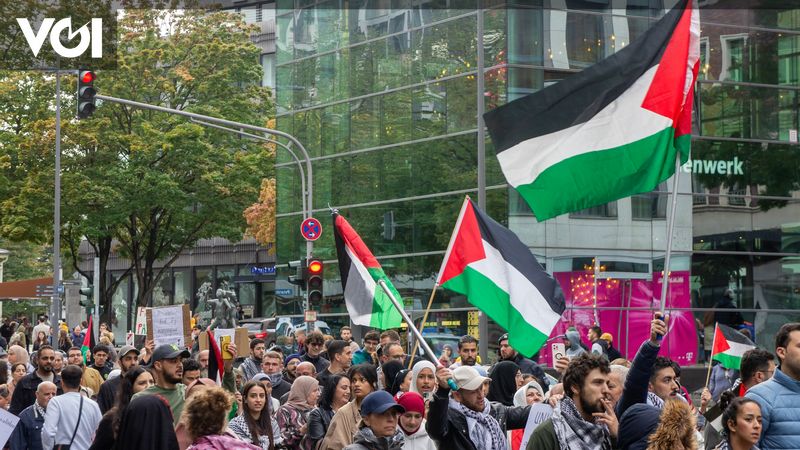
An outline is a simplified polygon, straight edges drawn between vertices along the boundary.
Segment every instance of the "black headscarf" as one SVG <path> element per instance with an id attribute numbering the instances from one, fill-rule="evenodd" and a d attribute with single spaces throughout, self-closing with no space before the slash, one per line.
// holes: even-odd
<path id="1" fill-rule="evenodd" d="M 410 371 L 407 369 L 403 369 L 398 372 L 395 376 L 394 382 L 391 385 L 391 387 L 388 392 L 394 396 L 400 391 L 400 388 L 405 378 Z"/>
<path id="2" fill-rule="evenodd" d="M 135 398 L 129 404 L 123 414 L 118 435 L 116 439 L 114 450 L 178 450 L 178 444 L 176 434 L 173 427 L 173 417 L 167 401 L 159 395 L 148 395 Z"/>
<path id="3" fill-rule="evenodd" d="M 391 391 L 395 379 L 398 373 L 403 370 L 404 366 L 401 361 L 392 360 L 387 362 L 381 366 L 384 377 L 384 390 Z"/>
<path id="4" fill-rule="evenodd" d="M 506 406 L 513 406 L 513 397 L 517 390 L 516 381 L 516 374 L 520 371 L 519 367 L 516 363 L 509 361 L 502 361 L 495 365 L 490 375 L 491 381 L 487 398 L 491 401 L 498 402 Z"/>

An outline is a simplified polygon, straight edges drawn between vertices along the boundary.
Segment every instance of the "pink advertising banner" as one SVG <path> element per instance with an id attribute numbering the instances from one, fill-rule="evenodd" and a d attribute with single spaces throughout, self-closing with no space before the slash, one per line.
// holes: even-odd
<path id="1" fill-rule="evenodd" d="M 600 328 L 613 336 L 613 346 L 626 358 L 632 360 L 641 344 L 649 338 L 650 322 L 654 313 L 660 309 L 661 283 L 663 276 L 659 273 L 652 273 L 653 281 L 638 279 L 597 279 L 597 307 L 622 308 L 618 310 L 596 310 Z M 591 271 L 558 272 L 554 274 L 565 294 L 567 308 L 551 334 L 551 342 L 559 342 L 570 326 L 575 326 L 583 342 L 589 346 L 587 335 L 589 328 L 596 323 L 593 297 L 595 288 L 592 270 Z M 698 347 L 698 336 L 693 315 L 688 311 L 668 312 L 670 316 L 668 332 L 662 343 L 661 355 L 670 357 L 682 366 L 696 364 Z M 671 271 L 667 308 L 689 308 L 691 303 L 688 271 Z M 550 345 L 546 344 L 540 351 L 540 363 L 551 365 Z M 628 310 L 628 308 L 647 308 L 647 310 Z"/>

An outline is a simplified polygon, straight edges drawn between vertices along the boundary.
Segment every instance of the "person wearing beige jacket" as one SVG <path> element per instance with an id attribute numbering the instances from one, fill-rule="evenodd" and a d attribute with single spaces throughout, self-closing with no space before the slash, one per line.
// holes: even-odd
<path id="1" fill-rule="evenodd" d="M 353 443 L 354 436 L 358 430 L 358 425 L 361 420 L 360 407 L 363 399 L 377 388 L 377 371 L 374 365 L 367 364 L 361 364 L 350 367 L 347 375 L 350 380 L 353 396 L 353 400 L 339 409 L 334 415 L 324 439 L 318 445 L 316 450 L 340 450 Z"/>

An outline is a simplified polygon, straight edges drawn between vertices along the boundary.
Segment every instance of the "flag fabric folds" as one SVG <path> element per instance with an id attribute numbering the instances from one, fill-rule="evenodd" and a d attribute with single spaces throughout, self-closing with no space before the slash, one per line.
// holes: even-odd
<path id="1" fill-rule="evenodd" d="M 89 367 L 93 360 L 92 351 L 95 345 L 96 345 L 94 337 L 92 316 L 90 314 L 88 322 L 88 327 L 85 333 L 84 339 L 81 346 L 81 353 L 83 356 L 84 366 Z"/>
<path id="2" fill-rule="evenodd" d="M 389 289 L 397 300 L 401 302 L 401 297 L 388 278 L 380 265 L 367 246 L 345 218 L 334 212 L 334 234 L 345 301 L 349 313 L 354 324 L 376 328 L 383 330 L 401 326 L 402 317 L 387 295 L 378 284 L 379 279 L 385 281 Z"/>
<path id="3" fill-rule="evenodd" d="M 539 221 L 651 190 L 674 173 L 677 156 L 685 163 L 689 155 L 694 86 L 699 66 L 699 13 L 691 0 L 682 0 L 638 39 L 604 60 L 553 85 L 499 107 L 485 114 L 484 119 L 492 139 L 501 168 L 508 182 L 530 206 Z"/>
<path id="4" fill-rule="evenodd" d="M 754 343 L 743 334 L 728 326 L 717 323 L 715 329 L 715 334 L 713 340 L 711 359 L 719 361 L 724 368 L 739 370 L 743 354 L 747 351 L 757 347 Z"/>
<path id="5" fill-rule="evenodd" d="M 208 378 L 214 380 L 217 384 L 221 384 L 224 372 L 224 363 L 220 348 L 217 343 L 213 332 L 209 330 L 207 333 L 208 337 L 209 347 Z"/>
<path id="6" fill-rule="evenodd" d="M 437 284 L 450 290 L 465 295 L 468 300 L 509 332 L 509 344 L 522 354 L 529 357 L 539 350 L 559 320 L 565 308 L 564 295 L 557 281 L 545 271 L 528 248 L 514 233 L 495 221 L 467 198 L 462 207 L 441 268 L 437 278 Z"/>

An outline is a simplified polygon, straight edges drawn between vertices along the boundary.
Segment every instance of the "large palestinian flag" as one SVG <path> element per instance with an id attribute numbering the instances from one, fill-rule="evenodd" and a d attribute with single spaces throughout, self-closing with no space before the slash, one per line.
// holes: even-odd
<path id="1" fill-rule="evenodd" d="M 345 301 L 347 309 L 354 324 L 378 328 L 382 330 L 399 327 L 402 319 L 400 314 L 384 291 L 378 284 L 378 280 L 383 280 L 398 301 L 403 300 L 367 246 L 345 218 L 334 212 L 334 234 Z"/>
<path id="2" fill-rule="evenodd" d="M 724 368 L 739 370 L 743 354 L 747 351 L 757 347 L 754 343 L 743 334 L 728 326 L 717 323 L 715 329 L 712 348 L 712 359 L 718 361 Z"/>
<path id="3" fill-rule="evenodd" d="M 467 198 L 462 207 L 441 268 L 437 280 L 438 285 L 466 296 L 468 300 L 509 332 L 509 344 L 523 355 L 530 357 L 539 350 L 558 321 L 565 308 L 565 300 L 559 284 L 544 270 L 530 251 L 515 234 L 489 217 Z"/>
<path id="4" fill-rule="evenodd" d="M 529 204 L 539 221 L 651 190 L 674 173 L 677 156 L 685 163 L 689 155 L 693 91 L 699 64 L 699 15 L 691 0 L 683 0 L 638 39 L 608 58 L 551 86 L 485 113 L 484 119 L 494 144 L 500 165 L 507 180 Z"/>

